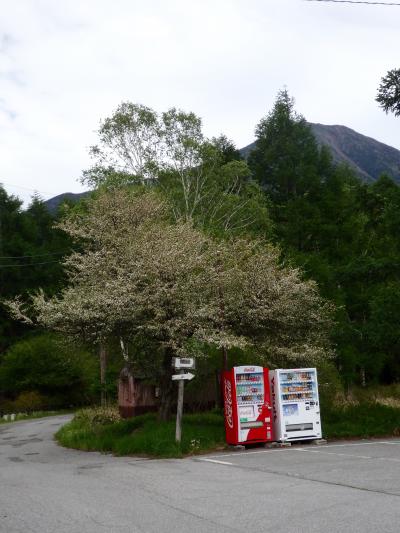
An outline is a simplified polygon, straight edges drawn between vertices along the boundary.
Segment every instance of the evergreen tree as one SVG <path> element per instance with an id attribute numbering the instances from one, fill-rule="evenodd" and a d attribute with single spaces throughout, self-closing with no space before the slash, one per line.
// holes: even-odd
<path id="1" fill-rule="evenodd" d="M 256 146 L 249 159 L 249 166 L 271 200 L 271 211 L 277 241 L 281 246 L 284 258 L 302 267 L 307 277 L 318 281 L 322 295 L 334 301 L 338 308 L 334 336 L 338 357 L 337 362 L 345 381 L 349 383 L 358 379 L 362 382 L 381 379 L 392 380 L 399 379 L 398 347 L 392 336 L 388 336 L 383 349 L 378 349 L 377 340 L 388 323 L 388 309 L 394 309 L 393 304 L 386 305 L 383 295 L 399 281 L 398 265 L 400 258 L 400 188 L 391 179 L 384 176 L 372 185 L 363 184 L 348 167 L 334 164 L 327 148 L 318 146 L 309 127 L 302 116 L 295 113 L 293 101 L 286 91 L 280 91 L 273 110 L 258 124 Z"/>
<path id="2" fill-rule="evenodd" d="M 14 196 L 10 195 L 0 185 L 0 301 L 18 294 L 24 294 L 40 287 L 46 288 L 49 293 L 53 294 L 62 286 L 64 277 L 60 259 L 71 251 L 71 242 L 67 236 L 54 228 L 56 218 L 48 212 L 46 205 L 38 196 L 33 197 L 31 203 L 26 210 L 22 210 L 22 202 Z M 0 354 L 28 329 L 11 320 L 8 314 L 0 303 Z"/>
<path id="3" fill-rule="evenodd" d="M 384 110 L 386 113 L 393 112 L 395 116 L 400 116 L 400 69 L 392 69 L 381 79 L 381 83 L 378 89 L 376 100 Z"/>
<path id="4" fill-rule="evenodd" d="M 317 169 L 319 162 L 319 152 L 317 144 L 310 127 L 302 116 L 296 113 L 294 109 L 294 100 L 289 95 L 286 89 L 279 92 L 273 110 L 264 118 L 260 122 L 256 128 L 256 144 L 254 150 L 250 153 L 248 162 L 254 177 L 265 189 L 273 201 L 279 203 L 287 201 L 291 198 L 309 193 L 318 181 Z"/>

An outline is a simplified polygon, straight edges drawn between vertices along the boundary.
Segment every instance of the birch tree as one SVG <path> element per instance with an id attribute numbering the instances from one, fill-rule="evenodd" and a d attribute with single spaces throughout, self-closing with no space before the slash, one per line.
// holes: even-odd
<path id="1" fill-rule="evenodd" d="M 217 229 L 221 233 L 245 233 L 254 225 L 266 235 L 271 233 L 271 223 L 262 190 L 250 179 L 250 172 L 246 162 L 240 159 L 240 154 L 226 137 L 207 139 L 202 132 L 202 120 L 193 113 L 173 108 L 160 114 L 142 105 L 126 102 L 121 104 L 111 116 L 102 121 L 98 133 L 99 143 L 90 150 L 94 163 L 93 167 L 83 173 L 83 182 L 93 187 L 105 186 L 111 188 L 135 184 L 157 187 L 162 190 L 169 202 L 176 220 L 191 221 L 199 227 L 209 230 Z"/>

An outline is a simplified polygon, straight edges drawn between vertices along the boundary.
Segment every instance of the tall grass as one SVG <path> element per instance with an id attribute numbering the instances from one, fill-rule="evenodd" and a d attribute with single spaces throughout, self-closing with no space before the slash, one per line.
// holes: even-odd
<path id="1" fill-rule="evenodd" d="M 363 438 L 385 436 L 400 436 L 400 409 L 372 402 L 326 409 L 322 413 L 322 425 L 323 435 L 327 438 Z"/>

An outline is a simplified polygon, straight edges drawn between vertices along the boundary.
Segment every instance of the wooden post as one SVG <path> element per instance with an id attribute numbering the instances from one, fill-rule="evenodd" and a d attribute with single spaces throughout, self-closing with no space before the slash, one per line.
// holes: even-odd
<path id="1" fill-rule="evenodd" d="M 182 425 L 183 402 L 184 396 L 184 380 L 180 380 L 178 384 L 178 400 L 177 405 L 176 428 L 176 434 L 175 436 L 176 442 L 181 443 Z"/>
<path id="2" fill-rule="evenodd" d="M 107 355 L 107 350 L 105 345 L 102 341 L 99 348 L 100 368 L 100 373 L 101 395 L 101 403 L 102 407 L 106 406 L 107 399 L 106 396 L 106 377 Z"/>

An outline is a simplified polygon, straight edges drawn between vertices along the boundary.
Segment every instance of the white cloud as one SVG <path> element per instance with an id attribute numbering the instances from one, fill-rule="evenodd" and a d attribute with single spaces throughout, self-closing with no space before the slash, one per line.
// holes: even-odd
<path id="1" fill-rule="evenodd" d="M 383 114 L 374 100 L 380 78 L 391 68 L 398 67 L 398 30 L 400 19 L 400 8 L 324 4 L 290 0 L 202 0 L 185 1 L 139 0 L 58 0 L 3 0 L 0 30 L 0 181 L 48 192 L 45 197 L 67 191 L 78 192 L 82 188 L 76 180 L 89 164 L 86 148 L 95 141 L 95 131 L 100 119 L 108 115 L 123 99 L 143 103 L 160 111 L 174 105 L 202 115 L 207 135 L 224 132 L 240 146 L 252 141 L 255 124 L 271 108 L 277 91 L 286 84 L 297 100 L 297 108 L 309 121 L 342 124 L 399 148 L 400 119 Z"/>

